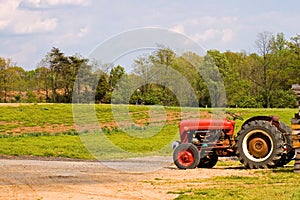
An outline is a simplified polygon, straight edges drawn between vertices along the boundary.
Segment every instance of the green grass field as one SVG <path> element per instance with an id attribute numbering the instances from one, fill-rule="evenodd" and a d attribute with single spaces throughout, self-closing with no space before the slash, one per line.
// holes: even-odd
<path id="1" fill-rule="evenodd" d="M 101 159 L 124 157 L 124 152 L 128 157 L 128 154 L 135 156 L 140 154 L 147 155 L 171 155 L 172 151 L 169 144 L 174 140 L 179 139 L 178 130 L 178 123 L 181 119 L 198 118 L 205 118 L 210 117 L 212 111 L 209 109 L 148 106 L 122 105 L 113 106 L 109 105 L 82 105 L 80 112 L 81 112 L 84 119 L 84 112 L 91 108 L 94 109 L 96 121 L 99 126 L 96 131 L 85 130 L 78 134 L 74 125 L 73 108 L 70 104 L 12 104 L 0 106 L 0 155 L 26 155 L 77 158 L 82 159 L 91 159 L 94 157 Z M 281 120 L 289 125 L 290 121 L 297 109 L 227 109 L 226 111 L 232 112 L 242 116 L 245 120 L 251 116 L 264 115 L 275 115 L 280 116 Z M 237 119 L 236 124 L 236 133 L 239 129 L 243 121 Z M 80 123 L 90 123 L 83 119 L 79 119 Z M 112 150 L 113 147 L 116 151 Z"/>

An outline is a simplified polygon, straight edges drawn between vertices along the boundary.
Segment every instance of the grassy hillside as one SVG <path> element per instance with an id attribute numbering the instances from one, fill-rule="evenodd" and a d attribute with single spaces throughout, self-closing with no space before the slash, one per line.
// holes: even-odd
<path id="1" fill-rule="evenodd" d="M 72 105 L 68 104 L 11 104 L 0 106 L 0 155 L 26 155 L 47 156 L 92 159 L 94 155 L 98 158 L 106 158 L 110 157 L 108 153 L 114 154 L 118 157 L 119 152 L 110 151 L 111 147 L 116 147 L 127 153 L 139 154 L 171 154 L 170 144 L 173 140 L 178 139 L 178 123 L 181 119 L 198 118 L 208 118 L 212 113 L 210 109 L 188 108 L 182 108 L 150 106 L 120 105 L 112 107 L 111 105 L 95 105 L 95 115 L 102 131 L 90 132 L 88 129 L 80 134 L 76 130 L 73 117 Z M 282 121 L 288 124 L 296 111 L 296 109 L 228 109 L 228 111 L 235 113 L 244 117 L 244 120 L 252 116 L 263 115 L 279 115 Z M 237 124 L 236 133 L 238 131 L 243 121 L 238 120 Z M 90 154 L 86 147 L 90 150 L 90 148 L 94 148 L 95 155 Z"/>

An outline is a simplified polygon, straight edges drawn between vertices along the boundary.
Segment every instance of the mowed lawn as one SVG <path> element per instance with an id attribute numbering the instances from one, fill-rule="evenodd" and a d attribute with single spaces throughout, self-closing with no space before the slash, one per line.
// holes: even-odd
<path id="1" fill-rule="evenodd" d="M 75 125 L 78 121 L 74 120 L 73 107 L 71 104 L 1 104 L 0 109 L 0 155 L 27 155 L 53 157 L 61 157 L 85 159 L 105 159 L 110 158 L 110 152 L 113 157 L 118 157 L 119 152 L 110 149 L 112 146 L 117 147 L 118 151 L 124 151 L 128 153 L 148 155 L 171 155 L 172 151 L 170 147 L 170 143 L 179 138 L 178 131 L 178 124 L 181 119 L 200 118 L 205 118 L 209 117 L 215 112 L 210 109 L 198 108 L 184 108 L 155 106 L 119 105 L 92 105 L 93 110 L 95 117 L 99 124 L 96 130 L 92 132 L 89 129 L 78 132 Z M 238 131 L 243 121 L 250 117 L 260 115 L 275 115 L 280 116 L 281 120 L 289 125 L 290 121 L 297 109 L 226 109 L 226 111 L 232 112 L 242 116 L 244 120 L 236 120 L 236 132 Z"/>

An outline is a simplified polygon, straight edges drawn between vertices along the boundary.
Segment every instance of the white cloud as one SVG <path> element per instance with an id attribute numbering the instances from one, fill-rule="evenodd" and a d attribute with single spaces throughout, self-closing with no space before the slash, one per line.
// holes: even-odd
<path id="1" fill-rule="evenodd" d="M 85 28 L 80 28 L 78 35 L 77 33 L 78 37 L 85 37 L 83 36 L 87 35 L 88 31 L 88 28 L 84 27 Z"/>
<path id="2" fill-rule="evenodd" d="M 62 35 L 58 37 L 55 39 L 55 45 L 61 46 L 62 45 L 66 46 L 71 45 L 77 44 L 81 40 L 89 34 L 89 29 L 87 27 L 83 27 L 78 29 L 69 30 L 64 33 L 60 34 Z"/>
<path id="3" fill-rule="evenodd" d="M 179 24 L 171 28 L 170 29 L 170 30 L 183 34 L 185 33 L 184 26 L 181 24 Z"/>
<path id="4" fill-rule="evenodd" d="M 193 40 L 202 44 L 208 43 L 213 44 L 224 45 L 227 43 L 232 41 L 235 35 L 237 23 L 238 23 L 238 18 L 234 16 L 224 16 L 220 17 L 216 16 L 203 16 L 198 18 L 190 18 L 181 23 L 180 25 L 173 27 L 173 31 L 174 30 L 180 31 L 183 27 L 186 34 L 190 36 Z"/>
<path id="5" fill-rule="evenodd" d="M 21 7 L 30 8 L 45 8 L 63 6 L 67 5 L 84 6 L 89 5 L 90 1 L 88 0 L 23 0 L 20 4 Z"/>
<path id="6" fill-rule="evenodd" d="M 194 40 L 197 42 L 205 42 L 214 41 L 220 43 L 227 43 L 233 40 L 234 36 L 234 31 L 231 29 L 227 28 L 225 29 L 208 29 L 203 32 L 200 32 L 195 34 L 191 36 L 193 40 Z"/>
<path id="7" fill-rule="evenodd" d="M 224 16 L 226 17 L 222 17 L 220 21 L 222 22 L 220 23 L 231 24 L 232 24 L 238 21 L 238 17 L 228 16 Z"/>
<path id="8" fill-rule="evenodd" d="M 185 23 L 190 26 L 205 26 L 226 25 L 230 25 L 234 23 L 238 20 L 238 18 L 234 16 L 227 16 L 219 17 L 207 16 L 203 16 L 198 18 L 193 18 L 186 20 L 186 22 Z"/>
<path id="9" fill-rule="evenodd" d="M 20 1 L 14 0 L 10 0 L 12 1 L 7 0 L 9 1 L 1 1 L 0 4 L 0 30 L 3 29 L 9 25 L 12 20 L 14 16 L 14 14 L 17 9 L 19 2 Z"/>
<path id="10" fill-rule="evenodd" d="M 51 31 L 55 29 L 57 24 L 57 20 L 54 18 L 47 18 L 43 19 L 37 14 L 32 14 L 28 16 L 25 19 L 21 20 L 21 16 L 24 16 L 24 13 L 20 13 L 20 17 L 13 20 L 14 24 L 12 26 L 12 31 L 17 34 L 22 34 L 39 33 Z"/>
<path id="11" fill-rule="evenodd" d="M 221 40 L 222 40 L 223 43 L 228 43 L 228 42 L 232 41 L 232 40 L 234 36 L 234 31 L 231 29 L 223 29 L 222 32 L 223 35 Z"/>
<path id="12" fill-rule="evenodd" d="M 87 27 L 83 27 L 79 29 L 79 30 L 71 32 L 72 33 L 68 33 L 63 36 L 63 40 L 67 39 L 69 40 L 80 38 L 86 36 L 88 33 L 88 29 Z"/>
<path id="13" fill-rule="evenodd" d="M 196 41 L 197 42 L 205 42 L 209 40 L 215 39 L 220 33 L 220 31 L 216 29 L 208 29 L 203 32 L 197 33 L 193 35 L 192 34 L 192 39 Z"/>
<path id="14" fill-rule="evenodd" d="M 19 9 L 19 5 L 20 1 L 16 0 L 10 0 L 12 1 L 7 0 L 6 2 L 2 1 L 0 5 L 0 30 L 8 33 L 17 34 L 22 34 L 39 33 L 51 31 L 55 29 L 57 24 L 57 20 L 52 17 L 43 17 L 43 13 L 39 11 L 23 10 Z"/>

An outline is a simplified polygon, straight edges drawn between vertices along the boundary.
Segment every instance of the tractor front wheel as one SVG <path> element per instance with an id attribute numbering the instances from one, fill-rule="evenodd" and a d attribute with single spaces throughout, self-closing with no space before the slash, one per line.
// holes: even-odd
<path id="1" fill-rule="evenodd" d="M 207 155 L 201 156 L 200 162 L 198 166 L 200 168 L 211 168 L 215 166 L 218 160 L 218 156 L 215 151 L 214 152 L 206 154 Z"/>
<path id="2" fill-rule="evenodd" d="M 183 143 L 176 147 L 176 148 L 173 154 L 173 160 L 176 166 L 180 169 L 192 169 L 198 166 L 198 165 L 200 161 L 200 155 L 198 150 L 196 146 L 192 144 L 188 143 Z"/>

